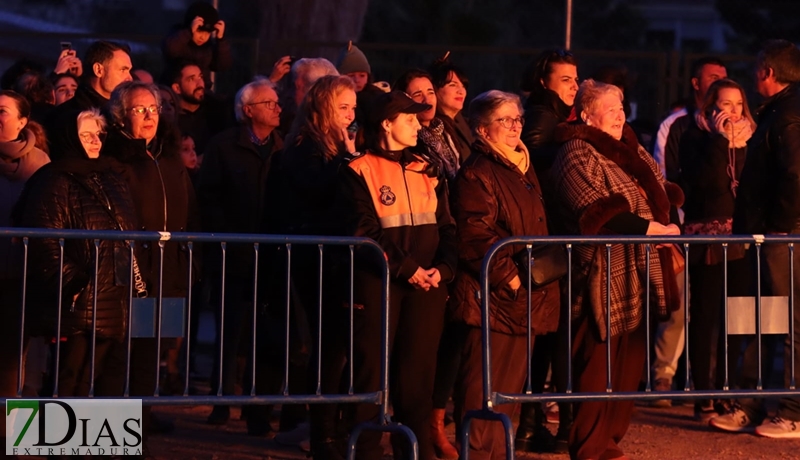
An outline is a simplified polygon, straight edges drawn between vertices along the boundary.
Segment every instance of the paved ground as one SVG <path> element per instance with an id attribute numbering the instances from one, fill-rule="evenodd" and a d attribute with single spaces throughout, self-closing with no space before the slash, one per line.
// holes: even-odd
<path id="1" fill-rule="evenodd" d="M 662 409 L 638 406 L 628 434 L 621 444 L 631 459 L 653 460 L 686 459 L 800 459 L 800 440 L 776 440 L 761 438 L 751 434 L 730 434 L 715 432 L 692 419 L 692 407 L 684 406 Z M 155 409 L 160 413 L 176 422 L 176 430 L 172 435 L 152 437 L 151 452 L 159 459 L 221 459 L 239 460 L 262 459 L 305 459 L 308 455 L 296 447 L 279 445 L 274 439 L 248 437 L 246 433 L 244 422 L 234 419 L 226 427 L 213 427 L 203 423 L 211 408 L 205 407 L 190 408 L 176 407 Z M 565 455 L 546 455 L 518 454 L 519 458 L 526 460 L 544 460 L 567 459 Z M 448 428 L 452 440 L 453 428 L 451 424 Z M 238 410 L 232 416 L 237 418 Z"/>

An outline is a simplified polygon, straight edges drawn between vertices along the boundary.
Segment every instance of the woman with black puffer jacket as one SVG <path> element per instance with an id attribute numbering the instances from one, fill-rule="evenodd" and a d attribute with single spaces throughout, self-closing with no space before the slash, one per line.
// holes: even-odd
<path id="1" fill-rule="evenodd" d="M 91 383 L 91 351 L 95 340 L 95 394 L 99 396 L 119 396 L 123 390 L 125 369 L 130 267 L 130 251 L 125 241 L 65 239 L 63 249 L 63 280 L 60 335 L 68 340 L 62 344 L 57 393 L 61 396 L 87 396 Z M 111 171 L 108 159 L 98 157 L 104 136 L 105 121 L 96 109 L 73 114 L 57 140 L 64 155 L 61 160 L 44 166 L 29 180 L 17 206 L 20 226 L 61 229 L 132 231 L 136 228 L 136 219 L 129 189 L 123 179 Z M 32 238 L 30 242 L 28 291 L 29 305 L 28 322 L 34 335 L 54 336 L 57 332 L 59 283 L 62 279 L 61 246 L 56 238 Z"/>

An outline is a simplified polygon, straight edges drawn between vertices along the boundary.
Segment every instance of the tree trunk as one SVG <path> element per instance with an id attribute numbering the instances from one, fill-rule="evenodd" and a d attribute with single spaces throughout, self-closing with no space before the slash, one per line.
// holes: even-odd
<path id="1" fill-rule="evenodd" d="M 286 55 L 301 57 L 324 57 L 332 61 L 336 59 L 342 45 L 349 40 L 357 41 L 361 33 L 369 0 L 258 0 L 260 53 L 259 68 L 262 72 L 268 72 L 279 57 Z"/>

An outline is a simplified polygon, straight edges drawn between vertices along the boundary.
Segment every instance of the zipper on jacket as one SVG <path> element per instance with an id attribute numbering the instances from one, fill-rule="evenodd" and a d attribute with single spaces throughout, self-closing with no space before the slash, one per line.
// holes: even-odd
<path id="1" fill-rule="evenodd" d="M 167 225 L 168 211 L 167 198 L 165 184 L 163 178 L 162 172 L 161 172 L 158 160 L 155 158 L 153 158 L 158 174 L 160 180 L 162 191 L 163 200 L 164 206 L 164 220 L 163 231 L 167 233 Z"/>
<path id="2" fill-rule="evenodd" d="M 406 193 L 409 205 L 409 210 L 411 218 L 411 226 L 415 226 L 414 218 L 414 214 L 412 204 L 410 193 L 406 177 L 406 169 L 404 163 L 400 162 L 401 167 L 403 172 L 403 176 L 405 188 Z"/>

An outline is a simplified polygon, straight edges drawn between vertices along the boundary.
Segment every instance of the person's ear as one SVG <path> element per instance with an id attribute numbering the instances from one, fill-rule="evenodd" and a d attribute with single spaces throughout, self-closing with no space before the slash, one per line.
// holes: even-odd
<path id="1" fill-rule="evenodd" d="M 30 120 L 26 117 L 21 117 L 19 118 L 20 122 L 20 131 L 26 127 L 29 121 Z"/>
<path id="2" fill-rule="evenodd" d="M 95 62 L 92 66 L 92 70 L 94 74 L 97 78 L 102 78 L 104 74 L 104 66 L 100 63 Z"/>
<path id="3" fill-rule="evenodd" d="M 580 116 L 582 120 L 587 126 L 591 126 L 591 122 L 588 116 L 585 112 L 582 112 Z"/>
<path id="4" fill-rule="evenodd" d="M 543 78 L 540 78 L 540 83 L 543 88 L 547 89 L 546 85 Z"/>
<path id="5" fill-rule="evenodd" d="M 476 131 L 480 136 L 484 138 L 488 138 L 488 131 L 484 128 L 486 127 L 478 127 L 476 130 Z"/>
<path id="6" fill-rule="evenodd" d="M 764 80 L 766 80 L 773 76 L 774 79 L 774 73 L 775 75 L 774 69 L 766 66 L 764 68 Z"/>
<path id="7" fill-rule="evenodd" d="M 244 106 L 243 104 L 242 110 L 243 114 L 248 118 L 252 118 L 252 108 L 250 105 L 246 104 Z"/>
<path id="8" fill-rule="evenodd" d="M 171 86 L 172 90 L 178 95 L 181 95 L 180 86 L 178 83 L 173 83 Z"/>
<path id="9" fill-rule="evenodd" d="M 381 125 L 385 132 L 388 134 L 391 130 L 392 122 L 387 119 L 382 122 Z"/>
<path id="10" fill-rule="evenodd" d="M 699 79 L 696 77 L 692 77 L 691 79 L 691 83 L 692 87 L 695 91 L 699 91 L 700 90 L 699 83 Z"/>

